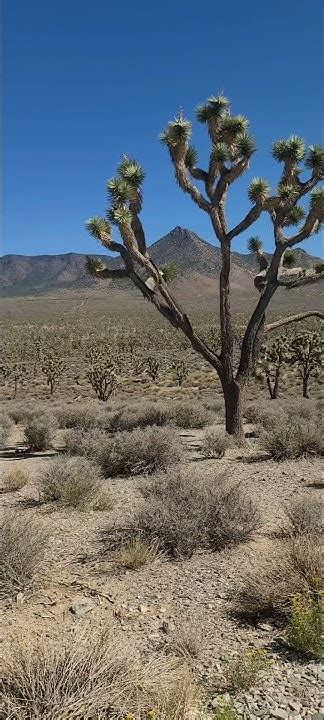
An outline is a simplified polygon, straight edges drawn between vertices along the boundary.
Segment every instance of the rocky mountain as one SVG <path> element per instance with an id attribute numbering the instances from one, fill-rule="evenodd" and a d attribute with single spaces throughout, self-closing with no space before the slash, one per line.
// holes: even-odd
<path id="1" fill-rule="evenodd" d="M 41 255 L 37 256 L 7 255 L 0 258 L 0 272 L 2 293 L 3 297 L 46 295 L 54 292 L 68 290 L 83 290 L 102 287 L 103 283 L 88 276 L 85 267 L 85 254 L 69 253 L 60 255 Z M 219 274 L 221 261 L 219 248 L 210 244 L 191 231 L 180 227 L 176 227 L 150 247 L 150 254 L 158 266 L 171 262 L 175 264 L 179 272 L 178 285 L 194 288 L 204 286 L 206 293 L 213 279 L 212 288 L 215 292 L 214 280 Z M 253 287 L 253 272 L 256 267 L 254 255 L 233 252 L 232 257 L 232 286 L 243 291 Z M 298 263 L 304 267 L 310 267 L 319 258 L 314 258 L 303 250 L 298 250 Z M 119 259 L 100 254 L 105 263 L 111 267 L 119 266 Z M 117 286 L 126 290 L 129 285 L 115 281 Z"/>

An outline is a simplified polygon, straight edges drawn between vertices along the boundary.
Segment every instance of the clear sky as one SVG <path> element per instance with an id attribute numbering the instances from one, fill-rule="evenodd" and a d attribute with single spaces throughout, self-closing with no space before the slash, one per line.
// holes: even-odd
<path id="1" fill-rule="evenodd" d="M 294 133 L 304 136 L 308 143 L 321 143 L 323 95 L 321 91 L 321 0 L 232 0 L 228 2 L 185 0 L 122 0 L 4 0 L 4 234 L 3 253 L 52 254 L 67 252 L 100 252 L 99 246 L 84 231 L 84 221 L 94 214 L 104 214 L 106 206 L 105 181 L 112 176 L 122 153 L 126 152 L 140 161 L 146 169 L 143 219 L 150 244 L 177 225 L 190 228 L 209 241 L 214 241 L 208 218 L 176 185 L 167 152 L 158 139 L 158 134 L 182 106 L 186 115 L 193 119 L 196 105 L 222 90 L 232 101 L 232 112 L 249 116 L 259 151 L 253 156 L 250 172 L 239 182 L 232 195 L 230 220 L 236 222 L 250 207 L 244 190 L 254 175 L 266 176 L 273 182 L 278 176 L 279 168 L 269 154 L 272 140 Z M 195 123 L 194 140 L 201 154 L 201 164 L 205 161 L 208 145 L 203 127 Z M 271 227 L 265 219 L 253 227 L 253 234 L 260 234 L 271 249 Z M 320 253 L 320 236 L 315 236 L 302 247 Z M 234 250 L 245 251 L 246 235 L 234 243 Z"/>

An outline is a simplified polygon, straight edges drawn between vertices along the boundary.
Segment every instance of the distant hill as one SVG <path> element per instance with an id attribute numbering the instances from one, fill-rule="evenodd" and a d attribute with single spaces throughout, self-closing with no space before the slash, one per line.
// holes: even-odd
<path id="1" fill-rule="evenodd" d="M 44 295 L 71 290 L 89 290 L 103 287 L 103 283 L 89 276 L 85 267 L 85 254 L 68 253 L 67 254 L 30 256 L 20 255 L 7 255 L 0 258 L 1 293 L 3 297 L 11 297 Z M 180 272 L 176 285 L 186 294 L 209 294 L 210 287 L 215 292 L 214 278 L 219 276 L 221 260 L 220 249 L 207 242 L 190 230 L 177 226 L 150 247 L 150 254 L 158 266 L 171 262 L 175 264 Z M 254 255 L 232 252 L 232 281 L 233 289 L 239 290 L 244 294 L 253 288 L 253 272 L 257 266 Z M 298 262 L 302 267 L 310 267 L 318 260 L 302 250 L 297 250 Z M 109 267 L 118 267 L 121 260 L 100 253 L 99 255 Z M 130 285 L 121 281 L 108 281 L 117 287 L 129 291 Z"/>

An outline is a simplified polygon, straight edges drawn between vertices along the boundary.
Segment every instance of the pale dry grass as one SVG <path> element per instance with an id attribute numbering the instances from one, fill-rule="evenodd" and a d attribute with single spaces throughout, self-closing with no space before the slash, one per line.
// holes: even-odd
<path id="1" fill-rule="evenodd" d="M 81 717 L 85 720 L 123 720 L 127 717 L 136 719 L 150 717 L 149 711 L 156 720 L 193 720 L 198 717 L 199 694 L 185 665 L 177 659 L 159 657 L 144 663 L 121 647 L 116 638 L 96 634 L 89 636 L 78 633 L 75 637 L 54 639 L 42 638 L 36 643 L 30 641 L 13 643 L 9 653 L 5 658 L 3 666 L 2 695 L 4 717 L 8 720 L 67 720 Z"/>
<path id="2" fill-rule="evenodd" d="M 3 518 L 2 527 L 2 550 L 0 570 L 0 599 L 4 599 L 15 595 L 20 591 L 29 589 L 39 575 L 41 570 L 48 539 L 48 532 L 38 523 L 34 520 L 25 516 L 20 512 L 7 512 Z"/>
<path id="3" fill-rule="evenodd" d="M 2 480 L 2 491 L 7 493 L 17 491 L 23 488 L 29 481 L 29 475 L 24 471 L 18 468 L 13 468 L 4 473 Z"/>
<path id="4" fill-rule="evenodd" d="M 159 552 L 157 543 L 152 542 L 148 542 L 139 537 L 134 537 L 127 542 L 119 549 L 115 553 L 115 561 L 118 566 L 121 567 L 132 570 L 137 570 L 146 565 L 151 564 L 155 560 L 162 557 L 161 551 Z"/>

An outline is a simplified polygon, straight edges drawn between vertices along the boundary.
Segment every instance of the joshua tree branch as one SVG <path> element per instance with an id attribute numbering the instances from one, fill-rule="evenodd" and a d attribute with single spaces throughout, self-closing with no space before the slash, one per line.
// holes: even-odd
<path id="1" fill-rule="evenodd" d="M 294 280 L 285 280 L 281 278 L 278 280 L 278 284 L 280 287 L 284 287 L 288 290 L 306 285 L 314 284 L 324 279 L 324 272 L 316 273 L 306 276 L 298 278 Z"/>
<path id="2" fill-rule="evenodd" d="M 324 314 L 318 311 L 314 310 L 315 311 L 310 311 L 285 318 L 283 318 L 278 321 L 269 324 L 265 326 L 265 333 L 267 333 L 277 329 L 285 325 L 292 323 L 301 321 L 310 317 L 317 317 L 324 321 Z"/>
<path id="3" fill-rule="evenodd" d="M 259 218 L 261 214 L 263 209 L 262 204 L 258 204 L 253 206 L 242 221 L 238 224 L 231 230 L 229 231 L 228 236 L 229 240 L 231 240 L 238 235 L 248 228 Z"/>
<path id="4" fill-rule="evenodd" d="M 188 174 L 187 168 L 183 159 L 178 160 L 173 160 L 174 164 L 176 175 L 177 180 L 181 188 L 185 193 L 189 194 L 195 203 L 202 209 L 209 214 L 211 210 L 211 203 L 203 196 L 195 185 L 191 181 Z"/>

